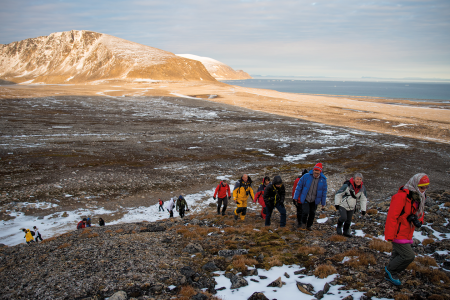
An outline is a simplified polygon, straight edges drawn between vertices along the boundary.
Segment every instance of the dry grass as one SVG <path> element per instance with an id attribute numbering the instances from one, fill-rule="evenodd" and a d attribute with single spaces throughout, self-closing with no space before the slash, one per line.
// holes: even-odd
<path id="1" fill-rule="evenodd" d="M 428 244 L 432 244 L 434 241 L 434 239 L 428 238 L 426 240 L 425 238 L 422 242 L 423 246 L 427 246 Z"/>
<path id="2" fill-rule="evenodd" d="M 369 209 L 365 212 L 369 215 L 376 215 L 378 214 L 378 210 L 376 209 Z"/>
<path id="3" fill-rule="evenodd" d="M 360 266 L 374 265 L 376 264 L 376 260 L 374 256 L 372 254 L 368 253 L 360 252 L 357 250 L 352 249 L 347 251 L 346 252 L 334 255 L 331 259 L 335 261 L 341 261 L 346 257 L 350 257 L 352 258 L 344 263 L 351 266 L 354 268 L 356 268 Z"/>
<path id="4" fill-rule="evenodd" d="M 373 239 L 369 244 L 369 248 L 382 252 L 392 252 L 392 244 L 388 242 L 380 240 L 381 239 Z"/>
<path id="5" fill-rule="evenodd" d="M 429 278 L 430 282 L 432 282 L 439 285 L 442 280 L 445 284 L 449 284 L 450 282 L 450 278 L 443 272 L 437 269 L 433 269 L 429 267 L 423 266 L 422 266 L 420 261 L 418 259 L 419 265 L 415 262 L 411 263 L 407 268 L 413 271 L 413 275 L 417 277 L 417 273 L 420 273 L 422 277 L 423 276 Z M 429 262 L 425 258 L 424 263 L 425 263 Z"/>
<path id="6" fill-rule="evenodd" d="M 407 295 L 398 293 L 399 294 L 394 295 L 394 300 L 408 300 L 411 298 Z"/>
<path id="7" fill-rule="evenodd" d="M 326 250 L 318 246 L 303 246 L 299 248 L 297 252 L 300 254 L 307 255 L 312 254 L 316 255 L 320 254 L 324 254 Z"/>
<path id="8" fill-rule="evenodd" d="M 347 241 L 347 238 L 343 236 L 339 235 L 335 235 L 331 236 L 328 240 L 330 241 L 337 242 L 342 242 Z"/>
<path id="9" fill-rule="evenodd" d="M 279 258 L 277 257 L 279 256 L 273 256 L 268 259 L 268 263 L 270 266 L 271 267 L 278 266 L 282 266 L 283 264 Z"/>
<path id="10" fill-rule="evenodd" d="M 197 293 L 193 287 L 188 285 L 189 286 L 183 286 L 181 289 L 180 294 L 185 297 L 188 297 L 188 299 L 193 296 L 197 294 Z"/>
<path id="11" fill-rule="evenodd" d="M 234 268 L 240 272 L 247 270 L 247 266 L 253 266 L 257 264 L 258 263 L 255 259 L 244 257 L 246 256 L 241 255 L 237 255 L 233 257 L 232 264 Z"/>
<path id="12" fill-rule="evenodd" d="M 437 269 L 433 269 L 431 272 L 431 282 L 433 282 L 437 283 L 441 281 L 442 280 L 445 284 L 449 284 L 450 282 L 450 278 L 444 272 Z"/>
<path id="13" fill-rule="evenodd" d="M 330 275 L 337 273 L 337 271 L 333 266 L 325 264 L 323 264 L 318 266 L 317 266 L 314 272 L 314 275 L 319 278 L 323 278 L 322 279 L 327 277 Z"/>
<path id="14" fill-rule="evenodd" d="M 56 237 L 50 237 L 52 238 L 45 239 L 42 241 L 40 242 L 42 243 L 46 243 L 52 241 L 56 239 Z"/>
<path id="15" fill-rule="evenodd" d="M 119 233 L 120 233 L 124 232 L 124 229 L 118 229 L 114 232 Z"/>
<path id="16" fill-rule="evenodd" d="M 444 207 L 450 207 L 450 202 L 446 202 L 444 205 Z"/>
<path id="17" fill-rule="evenodd" d="M 111 233 L 113 231 L 111 230 L 106 230 L 105 233 Z"/>
<path id="18" fill-rule="evenodd" d="M 426 266 L 435 266 L 437 267 L 438 265 L 434 258 L 433 258 L 429 256 L 420 256 L 415 258 L 415 261 L 420 263 L 421 265 Z"/>
<path id="19" fill-rule="evenodd" d="M 69 243 L 65 243 L 61 245 L 56 248 L 61 249 L 66 248 L 71 246 L 71 244 Z"/>
<path id="20" fill-rule="evenodd" d="M 89 235 L 88 234 L 88 238 L 98 237 L 100 235 L 97 233 L 93 233 Z"/>
<path id="21" fill-rule="evenodd" d="M 325 214 L 320 214 L 319 217 L 319 219 L 323 219 L 324 218 L 328 216 Z"/>

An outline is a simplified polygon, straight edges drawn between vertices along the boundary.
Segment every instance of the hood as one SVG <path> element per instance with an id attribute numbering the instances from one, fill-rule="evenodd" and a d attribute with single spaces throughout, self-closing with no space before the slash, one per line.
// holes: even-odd
<path id="1" fill-rule="evenodd" d="M 282 176 L 275 176 L 272 182 L 273 186 L 274 185 L 282 184 L 283 183 L 281 177 Z"/>

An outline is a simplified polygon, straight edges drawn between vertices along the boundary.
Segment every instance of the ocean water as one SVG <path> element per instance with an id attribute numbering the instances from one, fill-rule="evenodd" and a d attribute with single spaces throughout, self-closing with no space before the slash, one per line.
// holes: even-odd
<path id="1" fill-rule="evenodd" d="M 251 79 L 245 80 L 222 81 L 228 84 L 252 88 L 270 89 L 282 92 L 309 94 L 318 94 L 348 96 L 363 96 L 384 98 L 391 99 L 407 99 L 417 101 L 430 101 L 450 103 L 450 83 L 406 82 L 379 82 L 357 81 L 336 81 L 314 80 L 269 79 Z"/>

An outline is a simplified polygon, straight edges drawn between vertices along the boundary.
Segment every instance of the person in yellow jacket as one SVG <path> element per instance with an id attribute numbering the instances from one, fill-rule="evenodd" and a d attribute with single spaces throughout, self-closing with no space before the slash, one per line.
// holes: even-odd
<path id="1" fill-rule="evenodd" d="M 29 244 L 31 243 L 29 242 L 34 242 L 34 239 L 31 233 L 30 229 L 25 229 L 23 228 L 22 230 L 25 234 L 26 243 Z"/>
<path id="2" fill-rule="evenodd" d="M 253 201 L 254 197 L 254 193 L 251 186 L 252 182 L 251 178 L 245 173 L 241 178 L 241 179 L 237 181 L 234 187 L 233 194 L 234 201 L 236 202 L 237 206 L 234 212 L 235 214 L 235 220 L 237 220 L 239 216 L 241 220 L 245 219 L 247 208 L 247 200 L 249 195 Z"/>

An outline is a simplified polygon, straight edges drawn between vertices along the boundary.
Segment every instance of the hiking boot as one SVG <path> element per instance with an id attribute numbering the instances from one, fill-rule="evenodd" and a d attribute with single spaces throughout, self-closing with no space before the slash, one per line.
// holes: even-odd
<path id="1" fill-rule="evenodd" d="M 387 267 L 385 267 L 385 279 L 390 282 L 397 286 L 399 286 L 401 285 L 401 281 L 399 279 L 397 275 L 393 274 L 390 273 L 387 269 Z"/>
<path id="2" fill-rule="evenodd" d="M 350 224 L 344 223 L 343 231 L 343 235 L 346 237 L 352 237 L 352 236 L 350 228 Z"/>
<path id="3" fill-rule="evenodd" d="M 336 231 L 338 235 L 342 235 L 343 234 L 342 229 L 343 222 L 338 222 L 337 226 Z"/>
<path id="4" fill-rule="evenodd" d="M 306 230 L 306 224 L 301 224 L 300 226 L 300 230 Z"/>
<path id="5" fill-rule="evenodd" d="M 235 214 L 234 219 L 237 220 L 238 220 L 238 216 L 239 215 Z"/>
<path id="6" fill-rule="evenodd" d="M 313 231 L 311 227 L 307 227 L 306 230 L 311 231 Z"/>

